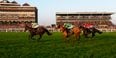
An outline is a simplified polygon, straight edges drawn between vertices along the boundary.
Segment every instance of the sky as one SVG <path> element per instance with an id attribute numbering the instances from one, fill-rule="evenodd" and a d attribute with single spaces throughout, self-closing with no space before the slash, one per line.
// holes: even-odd
<path id="1" fill-rule="evenodd" d="M 111 21 L 115 24 L 116 24 L 116 0 L 15 0 L 16 1 L 20 4 L 27 3 L 28 3 L 32 6 L 34 6 L 38 8 L 38 23 L 41 25 L 46 25 L 55 24 L 56 22 L 56 15 L 55 17 L 56 12 L 114 12 L 115 14 L 112 15 L 112 19 Z M 13 0 L 9 0 L 9 1 L 13 1 Z"/>

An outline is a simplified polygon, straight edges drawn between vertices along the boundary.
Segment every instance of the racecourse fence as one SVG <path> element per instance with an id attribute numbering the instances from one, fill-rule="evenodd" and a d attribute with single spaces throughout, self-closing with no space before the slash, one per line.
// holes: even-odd
<path id="1" fill-rule="evenodd" d="M 0 32 L 24 32 L 24 28 L 12 28 L 4 29 L 0 28 Z M 100 30 L 104 32 L 116 32 L 116 28 L 97 28 Z M 50 27 L 52 28 L 47 28 L 49 31 L 54 32 L 59 32 L 61 30 L 54 28 Z"/>

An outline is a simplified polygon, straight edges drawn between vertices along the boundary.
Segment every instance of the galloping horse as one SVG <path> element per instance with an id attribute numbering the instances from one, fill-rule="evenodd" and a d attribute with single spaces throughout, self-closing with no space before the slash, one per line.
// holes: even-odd
<path id="1" fill-rule="evenodd" d="M 29 37 L 31 40 L 33 36 L 38 35 L 40 36 L 38 40 L 40 40 L 45 32 L 49 35 L 53 35 L 45 28 L 46 27 L 40 26 L 37 28 L 33 28 L 27 24 L 25 24 L 25 30 L 23 31 L 27 31 L 27 29 L 30 33 Z"/>
<path id="2" fill-rule="evenodd" d="M 67 30 L 63 25 L 58 25 L 57 29 L 58 27 L 62 33 L 63 32 L 64 39 L 67 40 L 65 39 L 72 35 L 75 35 L 76 39 L 77 40 L 81 39 L 80 38 L 81 29 L 80 31 L 79 27 L 75 27 L 75 25 L 68 33 Z"/>
<path id="3" fill-rule="evenodd" d="M 103 32 L 99 30 L 94 27 L 90 28 L 85 28 L 87 27 L 80 26 L 79 28 L 83 30 L 83 34 L 87 39 L 88 37 L 89 36 L 87 35 L 92 34 L 92 39 L 95 35 L 95 33 L 97 33 L 101 34 Z"/>

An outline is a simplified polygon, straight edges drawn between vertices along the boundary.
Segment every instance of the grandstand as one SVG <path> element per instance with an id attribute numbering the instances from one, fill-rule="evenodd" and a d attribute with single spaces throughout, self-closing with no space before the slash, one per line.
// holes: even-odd
<path id="1" fill-rule="evenodd" d="M 24 30 L 24 23 L 28 23 L 37 22 L 37 11 L 38 11 L 36 7 L 31 6 L 27 3 L 25 3 L 21 5 L 19 4 L 15 1 L 1 0 L 0 3 L 0 32 L 18 32 L 19 30 L 19 32 Z"/>
<path id="2" fill-rule="evenodd" d="M 113 19 L 111 17 L 112 14 L 115 14 L 111 12 L 56 12 L 56 23 L 57 25 L 66 23 L 68 23 L 66 22 L 71 23 L 77 26 L 80 25 L 85 24 L 83 23 L 88 23 L 92 24 L 102 31 L 107 32 L 112 32 L 116 31 L 116 27 L 115 29 L 114 24 L 109 20 Z"/>

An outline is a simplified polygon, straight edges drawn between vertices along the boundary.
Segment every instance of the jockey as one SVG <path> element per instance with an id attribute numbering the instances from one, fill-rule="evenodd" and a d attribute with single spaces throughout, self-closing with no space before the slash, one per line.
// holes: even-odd
<path id="1" fill-rule="evenodd" d="M 32 23 L 32 28 L 36 28 L 40 26 L 36 23 Z"/>
<path id="2" fill-rule="evenodd" d="M 72 29 L 74 26 L 72 24 L 68 23 L 64 23 L 64 27 L 68 29 Z"/>
<path id="3" fill-rule="evenodd" d="M 84 27 L 89 29 L 94 27 L 93 24 L 83 24 Z"/>
<path id="4" fill-rule="evenodd" d="M 64 25 L 62 25 L 66 28 L 66 32 L 69 33 L 70 33 L 70 31 L 74 26 L 70 23 L 64 23 Z"/>

